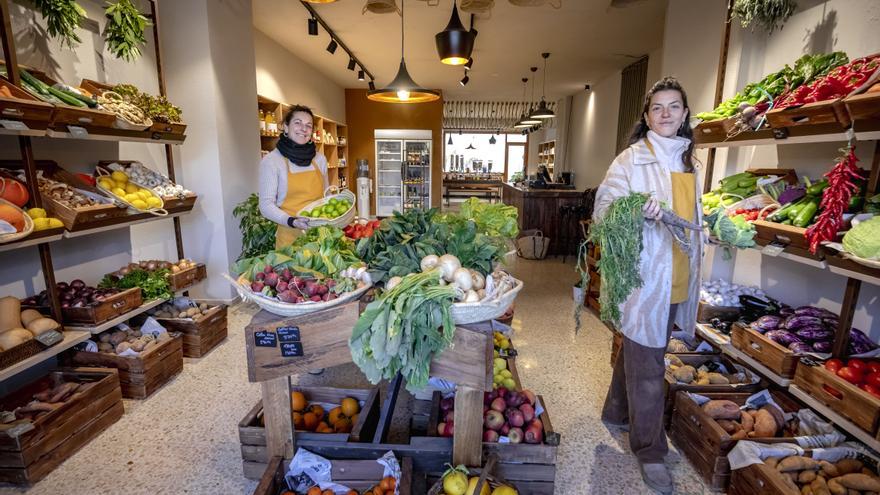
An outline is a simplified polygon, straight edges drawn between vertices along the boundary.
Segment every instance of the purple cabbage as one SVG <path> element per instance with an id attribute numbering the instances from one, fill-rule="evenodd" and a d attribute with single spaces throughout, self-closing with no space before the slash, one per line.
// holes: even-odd
<path id="1" fill-rule="evenodd" d="M 793 343 L 798 342 L 802 342 L 802 340 L 792 333 L 788 331 L 784 330 L 774 330 L 766 332 L 765 336 L 766 336 L 775 342 L 783 346 L 788 346 Z"/>
<path id="2" fill-rule="evenodd" d="M 800 199 L 806 195 L 806 188 L 799 186 L 790 186 L 780 193 L 777 200 L 781 205 L 785 205 L 792 202 Z"/>
<path id="3" fill-rule="evenodd" d="M 813 350 L 812 346 L 806 343 L 800 342 L 792 342 L 788 347 L 788 349 L 794 352 L 799 354 L 808 353 Z"/>
<path id="4" fill-rule="evenodd" d="M 832 342 L 828 341 L 820 341 L 812 343 L 812 348 L 814 352 L 825 353 L 831 352 L 832 346 Z"/>
<path id="5" fill-rule="evenodd" d="M 829 341 L 833 340 L 834 332 L 826 329 L 820 325 L 813 325 L 801 328 L 795 331 L 796 335 L 806 341 Z"/>
<path id="6" fill-rule="evenodd" d="M 769 330 L 773 330 L 778 329 L 784 318 L 778 316 L 770 315 L 760 316 L 756 321 L 751 324 L 751 327 L 761 333 L 763 333 Z"/>
<path id="7" fill-rule="evenodd" d="M 804 315 L 798 315 L 796 314 L 789 317 L 784 321 L 782 326 L 787 330 L 796 330 L 804 327 L 816 325 L 821 325 L 822 321 L 819 317 Z"/>

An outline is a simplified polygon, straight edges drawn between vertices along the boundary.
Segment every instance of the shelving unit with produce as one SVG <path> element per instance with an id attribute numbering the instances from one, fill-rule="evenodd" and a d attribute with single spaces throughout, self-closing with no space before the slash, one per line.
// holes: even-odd
<path id="1" fill-rule="evenodd" d="M 347 148 L 348 129 L 346 124 L 315 114 L 314 121 L 313 141 L 315 142 L 317 152 L 324 154 L 328 163 L 328 180 L 331 186 L 346 188 L 347 184 L 347 176 L 346 172 L 348 153 Z M 281 134 L 283 117 L 291 105 L 277 102 L 261 95 L 257 95 L 258 117 L 260 121 L 261 157 L 275 149 L 278 138 Z"/>
<path id="2" fill-rule="evenodd" d="M 156 1 L 149 0 L 149 12 L 144 15 L 151 21 L 159 91 L 158 97 L 145 94 L 132 85 L 111 86 L 84 78 L 77 89 L 62 84 L 36 68 L 24 68 L 19 65 L 8 0 L 0 0 L 0 37 L 4 49 L 3 74 L 0 78 L 0 109 L 4 117 L 2 134 L 17 136 L 21 161 L 3 162 L 1 177 L 24 185 L 29 216 L 50 226 L 14 242 L 0 244 L 0 252 L 37 246 L 45 288 L 45 295 L 26 298 L 43 313 L 66 325 L 62 337 L 43 351 L 11 363 L 3 362 L 0 377 L 9 387 L 17 384 L 11 379 L 65 351 L 89 339 L 93 333 L 111 328 L 161 303 L 164 299 L 141 302 L 141 288 L 113 293 L 108 289 L 87 288 L 83 282 L 77 294 L 65 292 L 63 309 L 60 292 L 69 290 L 67 284 L 56 283 L 50 243 L 163 219 L 172 219 L 178 259 L 185 258 L 179 217 L 192 209 L 196 196 L 190 193 L 184 198 L 169 196 L 164 198 L 172 212 L 166 216 L 155 216 L 145 209 L 135 210 L 139 202 L 160 194 L 151 186 L 137 184 L 138 198 L 130 197 L 127 206 L 119 206 L 117 196 L 108 196 L 94 186 L 98 178 L 91 175 L 70 173 L 55 163 L 35 160 L 33 136 L 77 140 L 87 146 L 90 141 L 134 142 L 164 145 L 167 175 L 149 172 L 165 181 L 156 186 L 176 185 L 172 146 L 184 142 L 186 125 L 180 122 L 179 110 L 167 101 L 161 54 Z M 37 416 L 37 422 L 50 416 L 70 437 L 57 450 L 40 447 L 48 460 L 31 472 L 4 478 L 4 481 L 32 483 L 43 476 L 122 415 L 122 404 L 108 402 L 113 393 L 82 402 L 90 407 L 82 411 L 64 406 L 45 416 Z M 113 171 L 114 186 L 134 188 L 134 175 L 119 175 Z M 107 373 L 113 380 L 112 388 L 119 399 L 119 382 L 115 373 Z M 25 388 L 4 397 L 4 402 Z M 88 390 L 97 391 L 97 386 L 91 383 Z M 134 189 L 122 193 L 134 194 Z"/>
<path id="3" fill-rule="evenodd" d="M 555 163 L 555 151 L 556 141 L 554 140 L 539 143 L 538 152 L 538 165 L 545 165 L 549 173 L 552 177 Z"/>

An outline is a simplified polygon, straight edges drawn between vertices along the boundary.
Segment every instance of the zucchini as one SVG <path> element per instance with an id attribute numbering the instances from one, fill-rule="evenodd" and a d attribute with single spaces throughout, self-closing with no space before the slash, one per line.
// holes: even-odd
<path id="1" fill-rule="evenodd" d="M 90 108 L 96 108 L 98 104 L 95 100 L 75 91 L 63 85 L 59 84 L 53 87 L 54 88 L 65 93 L 67 95 L 80 101 Z"/>
<path id="2" fill-rule="evenodd" d="M 40 93 L 38 89 L 29 83 L 25 79 L 21 79 L 21 84 L 22 88 L 35 97 L 41 101 L 53 104 L 62 104 L 61 100 L 57 99 L 57 98 L 50 94 L 45 94 Z"/>
<path id="3" fill-rule="evenodd" d="M 87 105 L 83 102 L 65 92 L 54 87 L 47 87 L 47 91 L 60 100 L 65 104 L 69 106 L 84 108 L 87 108 Z"/>
<path id="4" fill-rule="evenodd" d="M 45 95 L 50 94 L 48 90 L 49 87 L 44 83 L 30 74 L 24 69 L 19 69 L 19 73 L 22 80 L 27 82 L 36 89 L 40 94 Z"/>

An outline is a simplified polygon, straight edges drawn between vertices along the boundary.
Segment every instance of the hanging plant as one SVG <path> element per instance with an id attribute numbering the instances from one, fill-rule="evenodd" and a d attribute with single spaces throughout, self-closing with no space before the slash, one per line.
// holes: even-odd
<path id="1" fill-rule="evenodd" d="M 765 29 L 768 33 L 772 33 L 775 29 L 782 29 L 784 23 L 789 19 L 796 9 L 797 5 L 796 0 L 734 0 L 733 11 L 733 15 L 739 19 L 743 28 L 751 26 L 754 31 L 754 23 Z"/>
<path id="2" fill-rule="evenodd" d="M 144 33 L 145 29 L 152 24 L 135 6 L 130 0 L 119 0 L 114 3 L 109 3 L 105 11 L 107 22 L 104 32 L 104 36 L 110 51 L 115 57 L 131 62 L 140 57 L 141 53 L 139 47 L 146 44 Z"/>
<path id="3" fill-rule="evenodd" d="M 71 49 L 75 48 L 81 41 L 75 31 L 80 24 L 82 20 L 86 18 L 86 11 L 74 0 L 32 0 L 35 7 L 42 15 L 47 25 L 48 34 L 53 38 L 60 38 L 61 46 L 66 46 Z"/>

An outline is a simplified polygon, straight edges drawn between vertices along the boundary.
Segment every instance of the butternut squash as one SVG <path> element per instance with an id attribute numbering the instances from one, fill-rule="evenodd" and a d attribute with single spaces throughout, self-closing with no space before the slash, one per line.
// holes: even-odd
<path id="1" fill-rule="evenodd" d="M 29 331 L 23 328 L 14 328 L 0 334 L 0 347 L 7 350 L 24 343 L 33 338 L 33 334 Z"/>
<path id="2" fill-rule="evenodd" d="M 0 298 L 0 334 L 11 329 L 22 327 L 21 316 L 21 308 L 19 299 L 11 296 Z"/>
<path id="3" fill-rule="evenodd" d="M 32 321 L 27 325 L 27 329 L 35 336 L 38 336 L 49 331 L 56 330 L 61 326 L 54 320 L 49 318 L 41 317 Z"/>
<path id="4" fill-rule="evenodd" d="M 32 309 L 27 309 L 21 312 L 21 317 L 20 318 L 22 324 L 26 329 L 31 322 L 40 318 L 43 318 L 43 315 L 37 311 Z"/>

